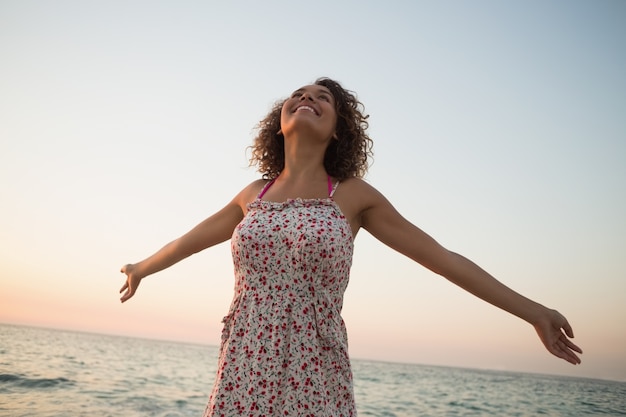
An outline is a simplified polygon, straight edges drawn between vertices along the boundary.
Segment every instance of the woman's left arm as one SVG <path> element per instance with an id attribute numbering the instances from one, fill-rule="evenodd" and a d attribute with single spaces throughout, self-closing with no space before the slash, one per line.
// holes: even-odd
<path id="1" fill-rule="evenodd" d="M 477 265 L 463 256 L 446 249 L 430 236 L 401 216 L 386 198 L 371 186 L 361 182 L 358 192 L 366 203 L 360 214 L 360 225 L 383 243 L 410 258 L 462 288 L 489 303 L 513 314 L 533 325 L 546 349 L 552 354 L 573 364 L 582 362 L 575 352 L 582 353 L 581 349 L 569 340 L 574 337 L 572 329 L 565 317 L 555 310 L 550 309 L 527 298 L 507 287 Z"/>

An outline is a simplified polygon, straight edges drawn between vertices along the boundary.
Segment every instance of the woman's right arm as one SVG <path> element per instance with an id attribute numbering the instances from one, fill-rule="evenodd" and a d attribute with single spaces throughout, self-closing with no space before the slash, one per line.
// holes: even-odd
<path id="1" fill-rule="evenodd" d="M 127 275 L 126 280 L 120 290 L 121 295 L 120 302 L 125 302 L 134 295 L 142 279 L 150 275 L 165 269 L 190 256 L 205 249 L 228 240 L 231 236 L 236 225 L 243 219 L 245 206 L 251 199 L 253 194 L 259 187 L 258 183 L 253 183 L 236 196 L 233 200 L 218 212 L 204 220 L 184 235 L 169 243 L 149 257 L 138 263 L 125 265 L 121 268 L 121 272 Z"/>

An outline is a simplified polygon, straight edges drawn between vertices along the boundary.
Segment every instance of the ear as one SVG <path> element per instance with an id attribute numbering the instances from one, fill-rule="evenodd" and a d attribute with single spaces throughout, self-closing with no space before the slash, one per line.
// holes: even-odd
<path id="1" fill-rule="evenodd" d="M 280 129 L 275 133 L 278 135 L 283 135 L 282 129 Z"/>
<path id="2" fill-rule="evenodd" d="M 335 131 L 331 137 L 331 139 L 339 141 L 337 140 L 339 140 L 337 135 Z"/>

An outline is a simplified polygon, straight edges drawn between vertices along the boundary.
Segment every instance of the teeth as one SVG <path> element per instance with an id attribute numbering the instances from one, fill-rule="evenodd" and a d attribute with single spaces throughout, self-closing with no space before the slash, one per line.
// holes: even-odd
<path id="1" fill-rule="evenodd" d="M 301 106 L 297 108 L 296 111 L 301 110 L 307 110 L 315 114 L 317 114 L 315 110 L 312 108 L 308 106 Z"/>

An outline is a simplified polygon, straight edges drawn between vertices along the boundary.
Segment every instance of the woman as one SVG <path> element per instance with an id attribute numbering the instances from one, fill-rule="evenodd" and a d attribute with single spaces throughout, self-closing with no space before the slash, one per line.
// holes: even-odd
<path id="1" fill-rule="evenodd" d="M 217 378 L 204 416 L 252 415 L 257 416 L 356 416 L 345 326 L 340 314 L 352 260 L 353 241 L 361 227 L 387 245 L 484 300 L 519 317 L 534 326 L 548 352 L 573 364 L 580 363 L 581 349 L 568 339 L 574 336 L 571 327 L 562 315 L 520 295 L 502 284 L 468 259 L 447 250 L 425 233 L 402 217 L 381 193 L 361 179 L 366 171 L 372 143 L 366 132 L 368 125 L 360 103 L 354 95 L 332 80 L 324 78 L 297 90 L 287 99 L 279 103 L 261 123 L 252 150 L 251 163 L 258 165 L 263 178 L 250 184 L 222 209 L 142 262 L 126 265 L 121 270 L 128 276 L 120 291 L 122 303 L 131 298 L 144 277 L 166 268 L 194 253 L 230 239 L 236 276 L 234 297 L 224 322 Z"/>

